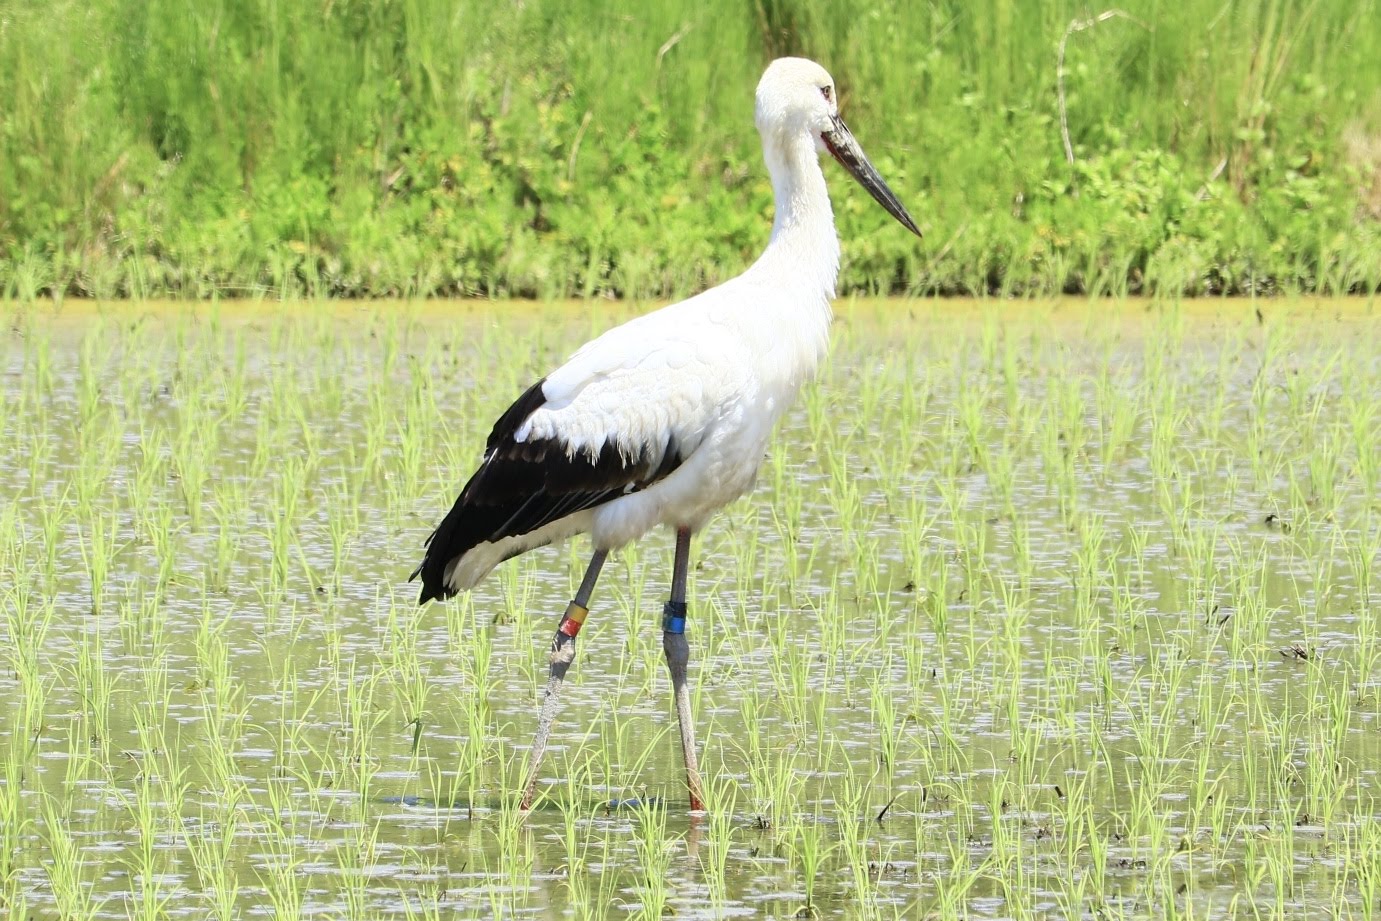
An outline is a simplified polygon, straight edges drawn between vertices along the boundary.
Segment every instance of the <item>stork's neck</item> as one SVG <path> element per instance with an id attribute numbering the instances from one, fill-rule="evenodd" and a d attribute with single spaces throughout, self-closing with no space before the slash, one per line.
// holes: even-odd
<path id="1" fill-rule="evenodd" d="M 775 216 L 770 242 L 757 265 L 777 273 L 779 278 L 808 288 L 807 294 L 819 293 L 826 303 L 834 297 L 839 265 L 839 245 L 835 230 L 831 205 L 813 139 L 809 135 L 800 134 L 789 137 L 764 136 L 764 157 L 771 177 L 775 201 Z"/>

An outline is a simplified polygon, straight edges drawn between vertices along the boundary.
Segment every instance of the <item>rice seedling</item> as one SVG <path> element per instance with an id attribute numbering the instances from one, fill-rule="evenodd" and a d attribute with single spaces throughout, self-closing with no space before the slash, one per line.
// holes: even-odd
<path id="1" fill-rule="evenodd" d="M 418 609 L 405 582 L 428 524 L 419 515 L 484 445 L 479 425 L 562 340 L 592 326 L 582 312 L 540 307 L 528 316 L 399 304 L 390 318 L 343 325 L 335 305 L 190 313 L 149 303 L 108 310 L 99 323 L 9 304 L 25 334 L 0 344 L 1 417 L 0 480 L 12 500 L 0 508 L 0 916 L 239 916 L 248 913 L 491 917 L 497 911 L 740 915 L 1142 917 L 1148 904 L 1176 917 L 1376 916 L 1375 727 L 1380 720 L 1375 457 L 1381 456 L 1372 307 L 1340 302 L 1325 320 L 1306 306 L 1273 301 L 1264 326 L 1243 305 L 859 303 L 841 306 L 839 349 L 762 467 L 760 493 L 702 536 L 691 635 L 703 657 L 692 705 L 706 727 L 707 816 L 684 816 L 655 629 L 665 542 L 620 554 L 590 617 L 543 800 L 523 824 L 513 801 L 545 657 L 546 617 L 569 595 L 580 548 L 548 550 L 455 603 Z"/>

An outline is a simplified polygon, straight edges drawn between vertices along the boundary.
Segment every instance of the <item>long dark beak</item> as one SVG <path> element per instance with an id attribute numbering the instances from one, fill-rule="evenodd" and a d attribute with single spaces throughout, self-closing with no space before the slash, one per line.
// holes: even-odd
<path id="1" fill-rule="evenodd" d="M 821 134 L 824 144 L 837 161 L 899 222 L 918 237 L 923 236 L 912 218 L 873 166 L 848 128 L 839 116 L 834 115 L 832 129 Z"/>

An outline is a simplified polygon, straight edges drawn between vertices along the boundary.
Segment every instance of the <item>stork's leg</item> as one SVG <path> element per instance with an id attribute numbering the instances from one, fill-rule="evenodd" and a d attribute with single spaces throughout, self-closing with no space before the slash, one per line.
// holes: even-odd
<path id="1" fill-rule="evenodd" d="M 534 798 L 540 770 L 552 724 L 559 708 L 559 696 L 565 675 L 575 655 L 577 635 L 586 618 L 589 599 L 608 552 L 599 548 L 594 554 L 575 597 L 569 604 L 553 638 L 550 654 L 549 678 L 540 714 L 538 728 L 530 756 L 527 779 L 519 808 L 527 812 Z"/>
<path id="2" fill-rule="evenodd" d="M 703 807 L 703 788 L 697 762 L 696 746 L 687 676 L 689 650 L 684 631 L 687 611 L 686 589 L 691 533 L 689 528 L 679 528 L 676 533 L 676 546 L 671 595 L 664 609 L 664 651 L 671 679 L 678 717 L 691 811 L 700 811 Z"/>

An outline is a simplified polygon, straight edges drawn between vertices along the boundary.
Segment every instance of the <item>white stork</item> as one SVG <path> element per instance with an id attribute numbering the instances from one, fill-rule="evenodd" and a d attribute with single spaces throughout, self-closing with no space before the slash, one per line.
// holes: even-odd
<path id="1" fill-rule="evenodd" d="M 775 196 L 775 218 L 767 250 L 746 272 L 718 287 L 618 326 L 586 344 L 565 364 L 531 386 L 494 424 L 481 464 L 428 542 L 423 562 L 411 577 L 423 579 L 419 604 L 472 588 L 498 564 L 520 553 L 588 531 L 595 550 L 580 587 L 561 619 L 551 648 L 550 673 L 520 806 L 530 808 L 564 676 L 575 654 L 575 641 L 606 554 L 664 523 L 675 530 L 677 540 L 669 600 L 664 609 L 664 649 L 675 697 L 692 811 L 703 803 L 687 684 L 686 587 L 690 538 L 716 511 L 751 489 L 774 426 L 826 353 L 840 251 L 818 153 L 828 150 L 900 224 L 919 236 L 915 223 L 869 161 L 838 114 L 833 78 L 820 66 L 802 58 L 782 58 L 770 63 L 756 90 L 756 119 Z"/>

